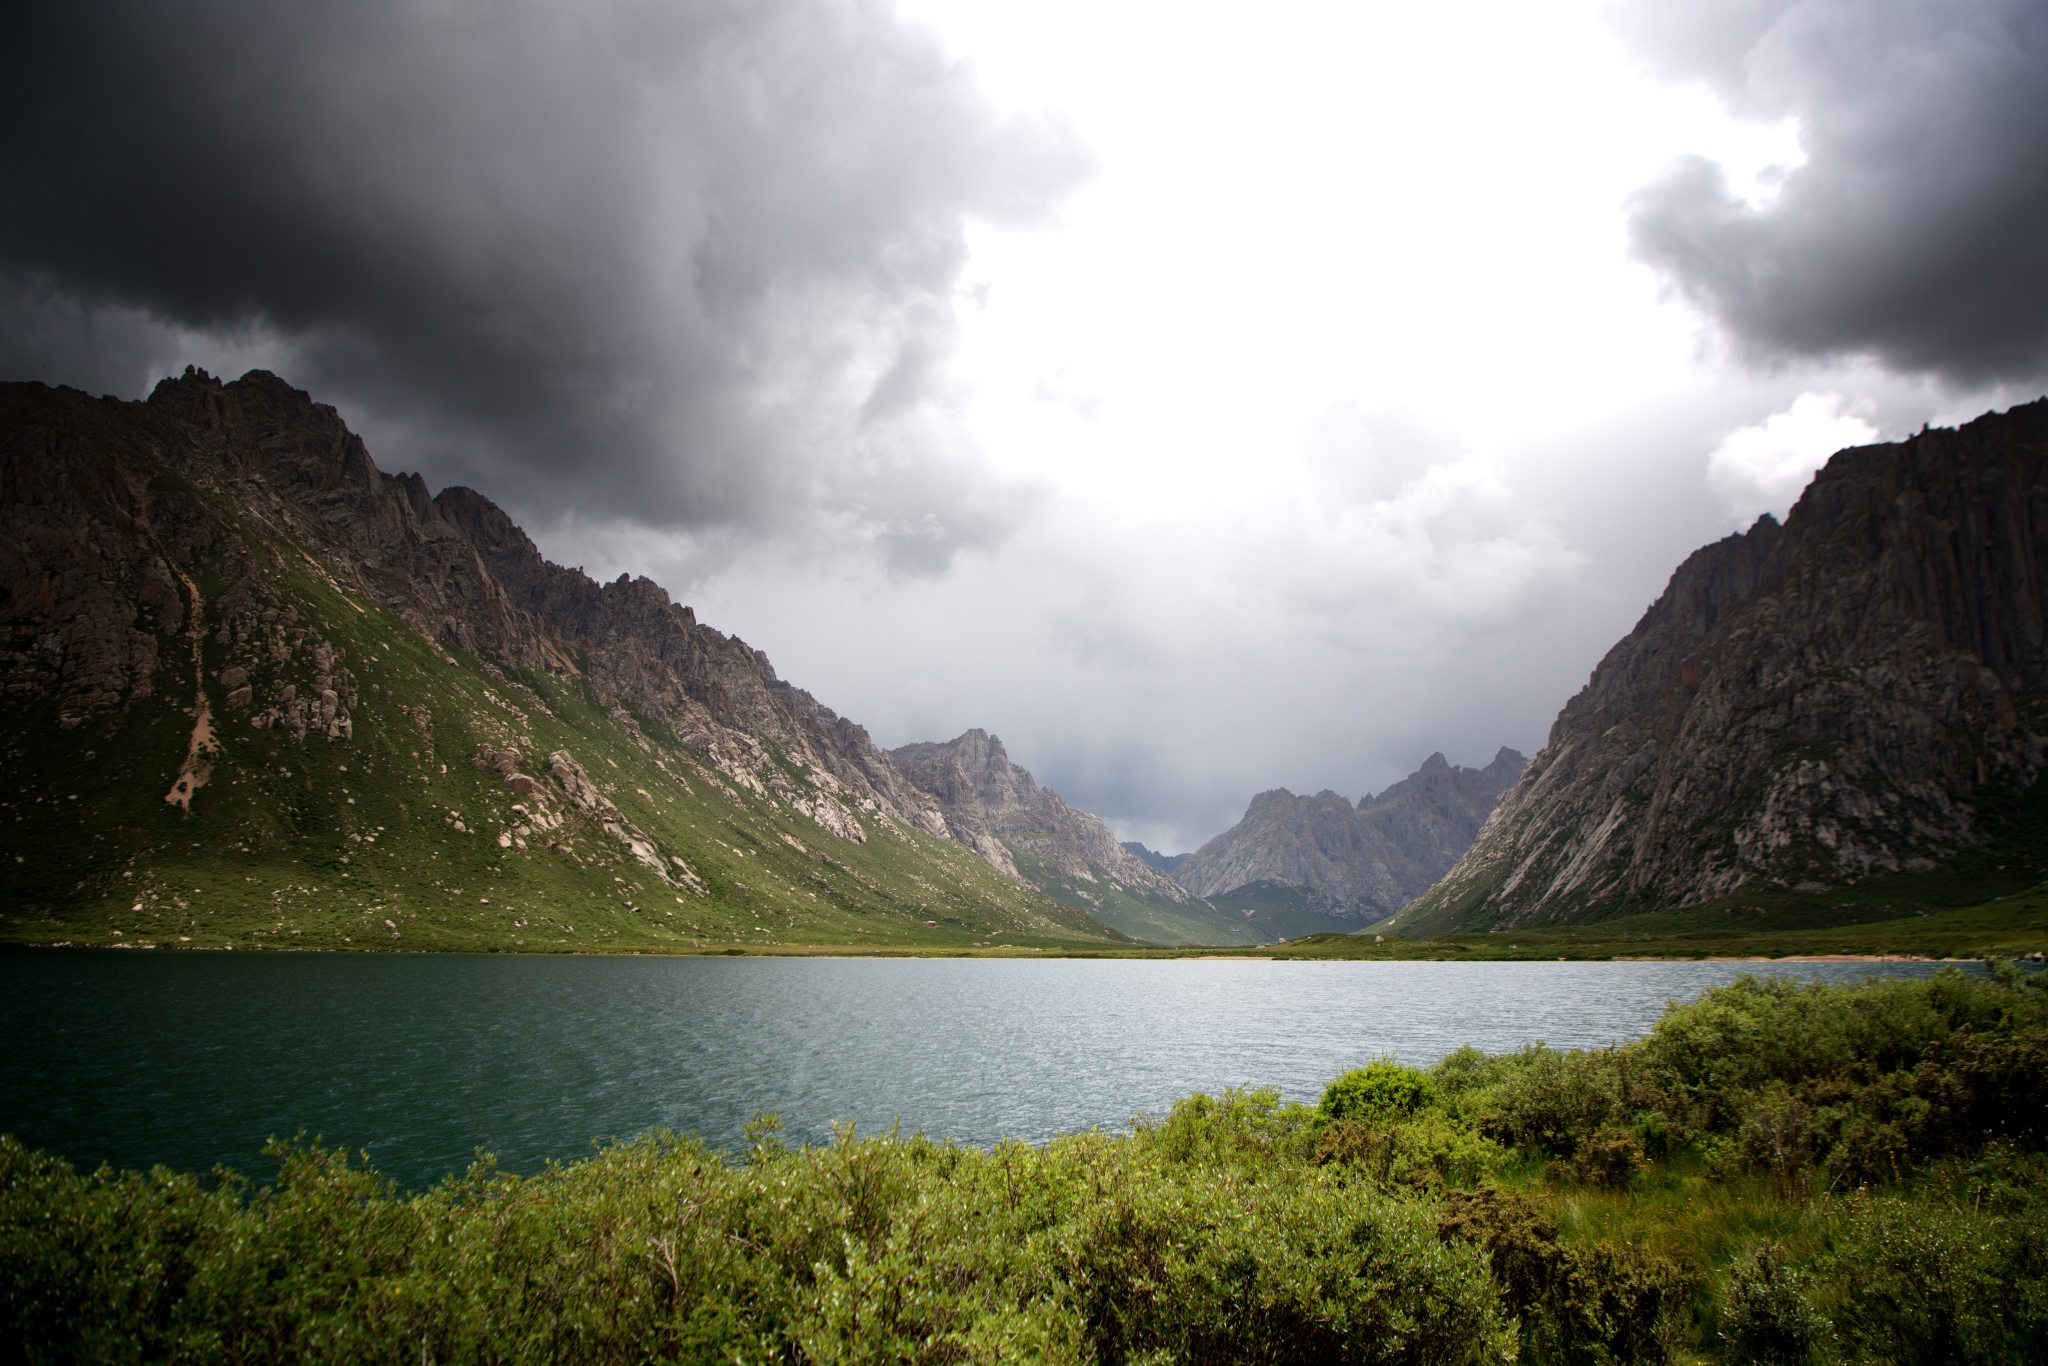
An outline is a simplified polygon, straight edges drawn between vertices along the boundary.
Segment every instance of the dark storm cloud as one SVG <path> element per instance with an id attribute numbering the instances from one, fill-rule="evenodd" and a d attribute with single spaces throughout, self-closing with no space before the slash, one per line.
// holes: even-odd
<path id="1" fill-rule="evenodd" d="M 1733 194 L 1721 166 L 1694 156 L 1675 163 L 1631 201 L 1633 249 L 1714 319 L 1752 359 L 1868 355 L 1893 369 L 1962 383 L 2037 379 L 2048 367 L 2048 36 L 2048 7 L 2039 0 L 1629 0 L 1616 17 L 1662 76 L 1704 82 L 1740 117 L 1796 118 L 1806 162 L 1786 175 L 1774 198 L 1758 207 Z"/>
<path id="2" fill-rule="evenodd" d="M 88 382 L 183 339 L 268 338 L 289 379 L 371 423 L 386 465 L 412 458 L 536 512 L 552 508 L 664 527 L 800 526 L 821 516 L 880 544 L 907 573 L 928 570 L 960 546 L 1002 534 L 1001 501 L 948 458 L 945 433 L 921 416 L 940 386 L 969 221 L 1028 222 L 1048 212 L 1090 169 L 1085 149 L 1057 118 L 1000 115 L 931 37 L 870 0 L 607 0 L 603 3 L 132 3 L 14 6 L 0 34 L 0 361 L 17 377 Z"/>

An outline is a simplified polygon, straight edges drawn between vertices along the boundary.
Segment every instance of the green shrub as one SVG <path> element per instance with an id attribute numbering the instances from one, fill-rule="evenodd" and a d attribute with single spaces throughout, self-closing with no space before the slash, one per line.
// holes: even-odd
<path id="1" fill-rule="evenodd" d="M 1391 1058 L 1380 1058 L 1363 1067 L 1345 1071 L 1325 1088 L 1319 1109 L 1327 1119 L 1368 1121 L 1385 1124 L 1404 1119 L 1437 1101 L 1436 1089 L 1428 1074 L 1419 1069 L 1402 1066 Z"/>
<path id="2" fill-rule="evenodd" d="M 1864 1203 L 1852 1214 L 1839 1248 L 1842 1301 L 1840 1327 L 1866 1357 L 1900 1363 L 1986 1363 L 2048 1357 L 2048 1243 L 2037 1219 L 2015 1220 L 1921 1201 L 1886 1196 Z"/>
<path id="3" fill-rule="evenodd" d="M 1797 1099 L 1776 1088 L 1750 1110 L 1736 1136 L 1736 1147 L 1746 1168 L 1767 1175 L 1773 1194 L 1780 1199 L 1808 1199 L 1813 1195 L 1814 1119 L 1812 1111 Z"/>
<path id="4" fill-rule="evenodd" d="M 1707 990 L 1691 1004 L 1671 1007 L 1636 1049 L 1660 1089 L 1668 1093 L 1667 1112 L 1693 1112 L 1702 1128 L 1729 1129 L 1740 1123 L 1755 1097 L 1773 1082 L 1794 1090 L 1809 1080 L 1827 1078 L 1860 1086 L 1888 1073 L 1913 1070 L 1933 1048 L 1963 1031 L 2006 1034 L 2048 1026 L 2048 992 L 2015 989 L 1945 968 L 1929 978 L 1876 980 L 1848 985 L 1801 984 L 1784 978 L 1742 978 L 1727 986 Z"/>
<path id="5" fill-rule="evenodd" d="M 1489 1055 L 1467 1044 L 1448 1054 L 1427 1072 L 1437 1091 L 1439 1103 L 1459 1114 L 1476 1113 L 1483 1107 L 1493 1089 L 1523 1069 L 1539 1050 L 1525 1049 L 1514 1053 Z"/>
<path id="6" fill-rule="evenodd" d="M 1315 1111 L 1297 1104 L 1282 1105 L 1278 1088 L 1228 1088 L 1220 1099 L 1199 1092 L 1177 1101 L 1163 1119 L 1139 1119 L 1135 1135 L 1142 1148 L 1171 1162 L 1200 1165 L 1261 1165 L 1313 1151 Z"/>
<path id="7" fill-rule="evenodd" d="M 1528 1063 L 1497 1086 L 1491 1094 L 1491 1108 L 1482 1122 L 1487 1132 L 1516 1146 L 1570 1156 L 1594 1131 L 1613 1126 L 1645 1110 L 1659 1109 L 1664 1099 L 1645 1068 L 1629 1049 L 1563 1052 L 1540 1048 L 1528 1050 Z"/>
<path id="8" fill-rule="evenodd" d="M 1469 1249 L 1439 1244 L 1427 1210 L 1379 1195 L 1366 1186 L 1313 1180 L 1302 1183 L 1246 1183 L 1221 1173 L 1193 1172 L 1170 1184 L 1144 1168 L 1120 1168 L 1114 1181 L 1055 1233 L 1054 1261 L 1069 1268 L 1074 1303 L 1088 1341 L 1100 1361 L 1169 1360 L 1195 1362 L 1475 1362 L 1511 1360 L 1513 1341 L 1482 1259 Z"/>
<path id="9" fill-rule="evenodd" d="M 1738 1260 L 1728 1271 L 1720 1315 L 1722 1337 L 1734 1362 L 1770 1366 L 1804 1366 L 1831 1353 L 1836 1338 L 1828 1319 L 1813 1308 L 1804 1294 L 1811 1277 L 1793 1267 L 1776 1244 L 1769 1244 Z"/>
<path id="10" fill-rule="evenodd" d="M 1384 1186 L 1473 1186 L 1505 1165 L 1507 1154 L 1495 1143 L 1467 1127 L 1460 1126 L 1436 1110 L 1424 1110 L 1407 1122 L 1386 1127 L 1359 1120 L 1335 1120 L 1321 1127 L 1311 1159 L 1319 1166 L 1337 1165 Z"/>
<path id="11" fill-rule="evenodd" d="M 529 1178 L 506 1177 L 482 1161 L 464 1177 L 408 1199 L 338 1154 L 280 1146 L 281 1180 L 265 1191 L 162 1173 L 88 1176 L 0 1139 L 0 1340 L 23 1361 L 446 1361 L 833 1360 L 1117 1362 L 1157 1354 L 1188 1361 L 1505 1361 L 1513 1341 L 1479 1254 L 1439 1244 L 1428 1209 L 1292 1161 L 1211 1164 L 1170 1162 L 1149 1142 L 1091 1134 L 986 1152 L 888 1136 L 858 1140 L 849 1129 L 827 1148 L 784 1150 L 761 1141 L 741 1166 L 688 1141 L 655 1134 Z M 1274 1112 L 1250 1102 L 1240 1117 Z"/>
<path id="12" fill-rule="evenodd" d="M 1351 1169 L 1383 1184 L 1392 1182 L 1395 1141 L 1391 1131 L 1363 1121 L 1337 1120 L 1326 1124 L 1319 1133 L 1313 1159 L 1318 1166 L 1337 1165 Z"/>
<path id="13" fill-rule="evenodd" d="M 1603 1127 L 1587 1137 L 1580 1145 L 1572 1166 L 1574 1177 L 1582 1183 L 1617 1191 L 1624 1189 L 1647 1166 L 1641 1139 L 1632 1129 Z"/>
<path id="14" fill-rule="evenodd" d="M 1659 1363 L 1671 1360 L 1678 1332 L 1678 1311 L 1691 1285 L 1686 1274 L 1671 1261 L 1632 1244 L 1598 1243 L 1579 1248 L 1563 1245 L 1558 1230 L 1529 1199 L 1488 1188 L 1447 1193 L 1437 1227 L 1440 1239 L 1469 1243 L 1484 1251 L 1494 1279 L 1521 1326 L 1523 1356 L 1531 1360 L 1573 1363 Z"/>
<path id="15" fill-rule="evenodd" d="M 1393 1127 L 1396 1174 L 1417 1184 L 1473 1186 L 1501 1171 L 1510 1155 L 1498 1144 L 1469 1125 L 1458 1123 L 1438 1108 L 1421 1110 L 1406 1122 Z"/>

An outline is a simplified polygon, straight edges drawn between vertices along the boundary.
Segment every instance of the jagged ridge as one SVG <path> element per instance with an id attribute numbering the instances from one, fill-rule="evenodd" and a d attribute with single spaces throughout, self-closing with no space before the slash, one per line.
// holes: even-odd
<path id="1" fill-rule="evenodd" d="M 1546 744 L 1458 866 L 1404 918 L 1404 934 L 1554 922 L 1691 905 L 1752 888 L 1825 890 L 1880 872 L 1931 868 L 1984 838 L 1973 796 L 1985 786 L 2024 790 L 2040 774 L 2045 749 L 2037 720 L 2048 675 L 2043 585 L 2048 563 L 2048 400 L 1894 443 L 1839 451 L 1815 477 L 1781 526 L 1772 517 L 1690 555 L 1631 633 L 1612 648 L 1556 720 Z"/>
<path id="2" fill-rule="evenodd" d="M 412 872 L 444 856 L 436 846 L 492 827 L 491 856 L 467 855 L 469 871 L 562 890 L 602 864 L 607 876 L 584 892 L 643 916 L 604 933 L 679 938 L 646 905 L 648 886 L 710 902 L 693 920 L 774 919 L 781 929 L 830 923 L 850 935 L 879 909 L 908 921 L 889 933 L 993 929 L 1114 938 L 1100 923 L 1013 883 L 999 888 L 951 843 L 935 802 L 903 779 L 863 730 L 777 678 L 764 653 L 707 627 L 646 578 L 602 585 L 543 560 L 526 536 L 480 494 L 453 487 L 430 499 L 417 476 L 383 474 L 333 410 L 261 370 L 228 385 L 191 369 L 134 404 L 30 384 L 0 385 L 0 668 L 17 836 L 86 841 L 75 871 L 16 856 L 0 879 L 0 901 L 49 921 L 85 904 L 110 912 L 127 904 L 116 861 L 153 888 L 228 848 L 284 866 L 315 859 L 354 884 L 346 905 L 368 908 L 350 852 L 375 845 L 386 899 L 419 891 L 400 874 L 392 841 L 413 839 Z M 110 751 L 145 784 L 167 762 L 167 799 L 119 791 L 82 773 L 80 805 L 54 816 L 45 785 Z M 216 878 L 229 902 L 247 901 L 256 877 Z"/>
<path id="3" fill-rule="evenodd" d="M 1504 746 L 1485 769 L 1452 767 L 1441 753 L 1432 754 L 1413 775 L 1355 803 L 1329 790 L 1305 798 L 1280 788 L 1254 796 L 1241 822 L 1189 855 L 1174 872 L 1175 880 L 1195 894 L 1214 900 L 1250 887 L 1299 889 L 1302 913 L 1367 924 L 1399 910 L 1431 886 L 1470 845 L 1501 792 L 1509 788 L 1527 760 Z"/>
<path id="4" fill-rule="evenodd" d="M 913 785 L 936 800 L 950 835 L 998 868 L 1066 904 L 1082 908 L 1125 934 L 1161 942 L 1239 944 L 1256 942 L 1257 936 L 1232 918 L 1220 914 L 1121 845 L 1101 818 L 1071 808 L 1054 790 L 1038 787 L 1031 774 L 1011 761 L 1001 740 L 977 727 L 948 742 L 918 742 L 889 751 L 890 760 Z"/>

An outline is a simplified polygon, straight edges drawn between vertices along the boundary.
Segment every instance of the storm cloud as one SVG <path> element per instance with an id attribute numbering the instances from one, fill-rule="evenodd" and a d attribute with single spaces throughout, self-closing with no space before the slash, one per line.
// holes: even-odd
<path id="1" fill-rule="evenodd" d="M 131 3 L 12 8 L 0 57 L 0 148 L 8 168 L 0 224 L 0 362 L 13 378 L 45 376 L 130 392 L 194 353 L 259 358 L 366 428 L 382 462 L 484 487 L 516 510 L 703 533 L 827 535 L 861 543 L 901 574 L 937 572 L 960 547 L 1001 539 L 1020 503 L 982 471 L 946 420 L 946 366 L 970 224 L 1041 221 L 1092 170 L 1087 149 L 1057 116 L 1000 114 L 933 37 L 872 0 L 603 0 L 599 3 Z"/>
<path id="2" fill-rule="evenodd" d="M 1749 359 L 1870 357 L 1892 370 L 1964 385 L 2037 379 L 2048 370 L 2048 47 L 2048 7 L 2035 0 L 1770 0 L 1741 4 L 1633 0 L 1616 14 L 1619 24 L 1660 76 L 1704 83 L 1739 117 L 1769 122 L 1793 119 L 1806 160 L 1757 197 L 1738 195 L 1724 166 L 1696 155 L 1679 159 L 1631 198 L 1629 227 L 1634 251 L 1711 318 Z"/>
<path id="3" fill-rule="evenodd" d="M 1226 828 L 1261 789 L 1380 791 L 1439 749 L 1456 764 L 1540 748 L 1552 717 L 1693 548 L 1790 499 L 1833 446 L 1960 420 L 2031 394 L 2048 350 L 2041 0 L 1621 0 L 1619 45 L 1610 0 L 1244 7 L 1003 0 L 197 0 L 9 7 L 0 37 L 0 374 L 135 396 L 190 361 L 227 375 L 267 367 L 337 408 L 384 466 L 475 487 L 503 505 L 557 562 L 651 577 L 888 745 L 990 729 L 1038 778 L 1129 836 L 1177 853 Z M 1702 315 L 1734 343 L 1701 347 Z"/>

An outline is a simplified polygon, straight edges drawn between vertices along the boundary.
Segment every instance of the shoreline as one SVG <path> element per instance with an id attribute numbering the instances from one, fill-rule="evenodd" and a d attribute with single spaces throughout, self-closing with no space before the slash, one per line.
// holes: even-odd
<path id="1" fill-rule="evenodd" d="M 137 942 L 110 944 L 16 942 L 0 943 L 0 954 L 30 950 L 109 951 L 366 955 L 554 957 L 899 959 L 930 958 L 1016 961 L 1087 960 L 1220 962 L 1422 963 L 1619 963 L 1696 962 L 1778 964 L 1821 963 L 1911 963 L 1960 964 L 1983 962 L 1983 956 L 1945 957 L 1911 954 L 1699 954 L 1689 953 L 1573 956 L 1525 955 L 1479 957 L 1461 953 L 1423 954 L 1380 957 L 1274 952 L 1217 953 L 1169 948 L 1053 948 L 1009 950 L 810 945 L 754 946 L 739 950 L 685 949 L 549 949 L 453 948 L 443 949 L 261 945 L 167 945 Z"/>

